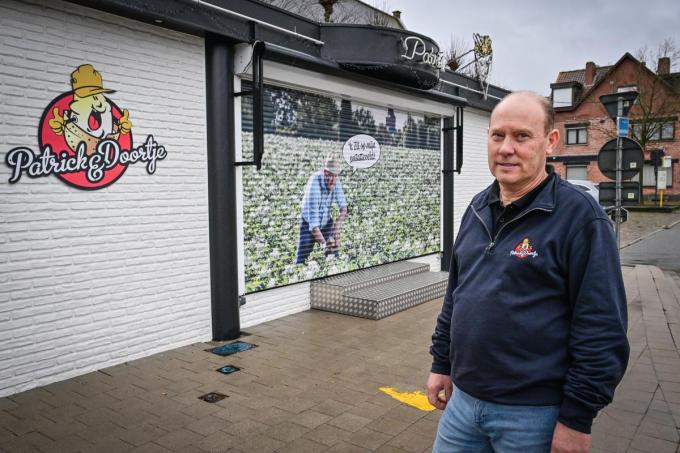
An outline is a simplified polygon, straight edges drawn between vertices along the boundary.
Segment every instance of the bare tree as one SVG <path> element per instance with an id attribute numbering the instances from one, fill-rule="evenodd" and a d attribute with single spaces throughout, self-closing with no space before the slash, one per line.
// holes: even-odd
<path id="1" fill-rule="evenodd" d="M 671 59 L 672 69 L 677 70 L 680 66 L 680 49 L 672 37 L 666 37 L 658 44 L 655 50 L 650 49 L 650 47 L 646 45 L 640 47 L 635 53 L 635 57 L 641 62 L 648 64 L 652 64 L 658 61 L 659 58 L 667 57 Z"/>
<path id="2" fill-rule="evenodd" d="M 272 5 L 319 22 L 334 23 L 359 24 L 365 24 L 389 27 L 393 26 L 391 15 L 385 11 L 389 11 L 389 4 L 387 0 L 374 0 L 372 7 L 348 0 L 261 0 Z"/>
<path id="3" fill-rule="evenodd" d="M 451 70 L 472 77 L 477 77 L 476 70 L 474 63 L 474 55 L 472 51 L 472 47 L 467 40 L 459 36 L 454 36 L 452 33 L 449 45 L 444 50 L 444 55 L 447 67 Z"/>
<path id="4" fill-rule="evenodd" d="M 372 4 L 374 10 L 367 12 L 367 16 L 366 20 L 368 24 L 373 25 L 387 27 L 391 26 L 390 20 L 388 12 L 390 8 L 389 2 L 386 0 L 375 0 Z"/>
<path id="5" fill-rule="evenodd" d="M 672 38 L 665 38 L 657 47 L 655 52 L 650 51 L 647 46 L 641 47 L 636 53 L 639 62 L 635 72 L 635 88 L 638 92 L 638 97 L 629 115 L 633 124 L 632 137 L 639 142 L 643 150 L 647 151 L 651 144 L 662 137 L 664 122 L 669 116 L 677 114 L 680 109 L 680 94 L 674 86 L 669 83 L 661 76 L 654 75 L 651 70 L 646 66 L 646 62 L 658 62 L 660 58 L 670 58 L 671 62 L 680 60 L 680 51 Z"/>
<path id="6" fill-rule="evenodd" d="M 261 0 L 264 2 L 293 13 L 307 17 L 306 11 L 307 12 L 310 5 L 313 4 L 317 4 L 317 0 Z"/>

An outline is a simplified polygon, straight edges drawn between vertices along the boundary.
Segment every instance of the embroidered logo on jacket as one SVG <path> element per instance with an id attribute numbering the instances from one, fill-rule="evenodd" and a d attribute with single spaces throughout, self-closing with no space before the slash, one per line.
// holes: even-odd
<path id="1" fill-rule="evenodd" d="M 524 259 L 530 256 L 535 259 L 538 255 L 538 254 L 532 247 L 528 238 L 525 238 L 522 242 L 517 245 L 514 250 L 510 251 L 510 256 L 515 256 L 520 259 Z"/>

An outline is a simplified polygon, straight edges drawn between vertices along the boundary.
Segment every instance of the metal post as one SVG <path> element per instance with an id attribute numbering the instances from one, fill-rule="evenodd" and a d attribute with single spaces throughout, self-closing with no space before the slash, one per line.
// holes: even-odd
<path id="1" fill-rule="evenodd" d="M 233 57 L 232 45 L 216 37 L 208 36 L 205 42 L 206 61 L 207 125 L 209 219 L 212 326 L 212 340 L 223 341 L 239 338 L 240 334 L 238 275 L 236 204 L 236 177 L 234 143 L 234 110 L 232 61 Z"/>
<path id="2" fill-rule="evenodd" d="M 445 117 L 443 123 L 444 127 L 443 140 L 443 191 L 442 198 L 443 210 L 442 214 L 443 222 L 443 251 L 441 263 L 441 271 L 449 271 L 453 248 L 454 224 L 454 168 L 454 133 L 455 123 L 453 117 Z M 457 112 L 458 115 L 463 112 Z"/>
<path id="3" fill-rule="evenodd" d="M 617 248 L 620 248 L 620 231 L 621 219 L 622 197 L 621 191 L 622 187 L 622 141 L 618 129 L 618 118 L 623 116 L 623 100 L 619 99 L 617 103 L 617 119 L 616 123 L 617 135 L 616 169 L 616 196 L 615 219 L 615 229 L 617 245 Z"/>
<path id="4" fill-rule="evenodd" d="M 617 137 L 616 171 L 616 200 L 615 221 L 616 223 L 615 228 L 617 244 L 620 249 L 620 236 L 621 214 L 622 202 L 621 197 L 622 175 L 622 142 L 621 137 Z"/>

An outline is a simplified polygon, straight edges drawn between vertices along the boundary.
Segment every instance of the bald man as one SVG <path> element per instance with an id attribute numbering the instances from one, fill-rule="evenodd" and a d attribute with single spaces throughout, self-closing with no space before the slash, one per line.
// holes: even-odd
<path id="1" fill-rule="evenodd" d="M 627 310 L 618 252 L 612 226 L 603 210 L 593 198 L 563 180 L 545 162 L 559 142 L 559 131 L 554 128 L 554 113 L 548 100 L 530 92 L 516 92 L 506 97 L 492 112 L 488 134 L 488 165 L 496 181 L 474 197 L 463 217 L 454 247 L 445 299 L 432 339 L 431 351 L 433 362 L 427 384 L 429 402 L 443 411 L 433 448 L 433 452 L 585 452 L 589 450 L 591 422 L 599 410 L 611 402 L 615 388 L 624 374 L 628 362 Z"/>

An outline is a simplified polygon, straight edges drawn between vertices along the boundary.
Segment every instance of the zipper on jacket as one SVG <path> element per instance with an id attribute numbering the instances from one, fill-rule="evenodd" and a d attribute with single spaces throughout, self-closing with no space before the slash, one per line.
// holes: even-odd
<path id="1" fill-rule="evenodd" d="M 488 228 L 483 220 L 474 208 L 472 206 L 472 211 L 482 224 L 488 235 L 490 239 L 490 242 L 485 249 L 484 254 L 486 256 L 490 255 L 492 250 L 495 245 L 500 234 L 505 227 L 510 224 L 518 220 L 527 215 L 531 212 L 536 211 L 552 212 L 552 210 L 550 209 L 536 207 L 525 211 L 521 213 L 517 216 L 503 225 L 498 230 L 495 237 L 492 236 Z"/>

